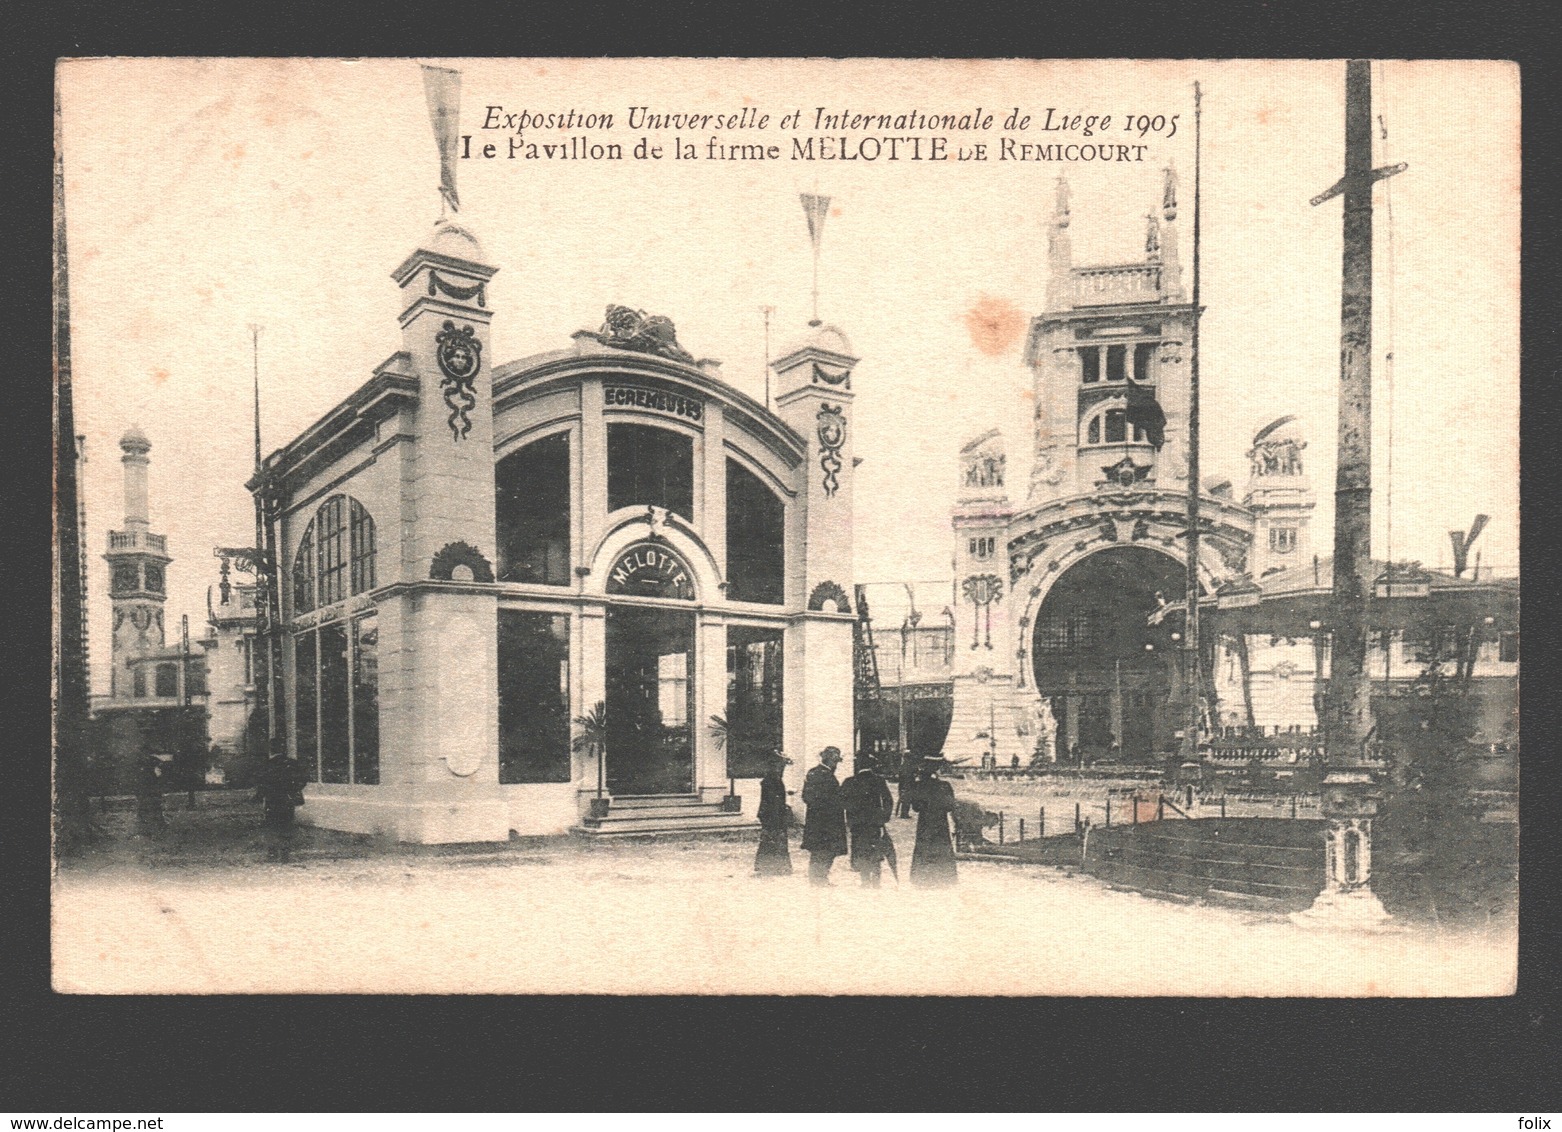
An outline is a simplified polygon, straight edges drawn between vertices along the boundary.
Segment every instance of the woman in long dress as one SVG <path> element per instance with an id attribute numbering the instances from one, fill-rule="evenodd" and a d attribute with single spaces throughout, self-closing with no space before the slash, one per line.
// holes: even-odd
<path id="1" fill-rule="evenodd" d="M 910 882 L 917 887 L 938 887 L 957 884 L 956 861 L 951 835 L 951 816 L 956 806 L 952 786 L 938 775 L 947 764 L 946 759 L 925 759 L 920 774 L 912 790 L 912 807 L 918 816 L 914 851 L 910 872 Z"/>
<path id="2" fill-rule="evenodd" d="M 755 876 L 788 876 L 793 872 L 789 852 L 788 830 L 790 815 L 781 770 L 792 761 L 778 753 L 773 754 L 770 768 L 761 779 L 759 804 L 757 814 L 761 829 L 755 864 Z"/>

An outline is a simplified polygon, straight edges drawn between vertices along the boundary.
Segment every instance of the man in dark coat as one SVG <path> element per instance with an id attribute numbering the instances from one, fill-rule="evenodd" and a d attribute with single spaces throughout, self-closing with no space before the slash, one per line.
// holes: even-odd
<path id="1" fill-rule="evenodd" d="M 788 830 L 791 815 L 786 799 L 787 792 L 782 775 L 783 768 L 792 761 L 777 751 L 771 757 L 771 762 L 760 783 L 760 797 L 757 813 L 761 831 L 755 862 L 755 876 L 789 876 L 793 872 L 789 853 Z"/>
<path id="2" fill-rule="evenodd" d="M 806 809 L 804 833 L 800 847 L 810 852 L 809 876 L 811 885 L 829 886 L 828 876 L 835 858 L 848 852 L 846 821 L 835 771 L 843 756 L 838 748 L 831 745 L 820 752 L 820 764 L 810 770 L 805 779 L 802 796 Z"/>
<path id="3" fill-rule="evenodd" d="M 300 765 L 279 751 L 272 756 L 262 769 L 258 778 L 255 800 L 263 802 L 263 836 L 267 850 L 267 859 L 285 862 L 290 860 L 296 806 L 305 803 L 302 791 L 304 780 Z"/>
<path id="4" fill-rule="evenodd" d="M 857 772 L 842 784 L 840 791 L 851 840 L 850 867 L 859 874 L 863 887 L 879 887 L 881 882 L 881 865 L 892 850 L 885 845 L 888 835 L 885 827 L 893 813 L 894 803 L 887 783 L 870 759 L 860 755 Z"/>

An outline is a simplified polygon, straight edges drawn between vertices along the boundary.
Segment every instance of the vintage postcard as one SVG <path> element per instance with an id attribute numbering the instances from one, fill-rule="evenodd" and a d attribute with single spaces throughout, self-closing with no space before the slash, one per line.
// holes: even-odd
<path id="1" fill-rule="evenodd" d="M 54 988 L 69 993 L 377 992 L 984 995 L 1477 996 L 1513 993 L 1518 933 L 1519 73 L 1502 61 L 93 59 L 57 65 L 56 330 L 59 411 Z"/>

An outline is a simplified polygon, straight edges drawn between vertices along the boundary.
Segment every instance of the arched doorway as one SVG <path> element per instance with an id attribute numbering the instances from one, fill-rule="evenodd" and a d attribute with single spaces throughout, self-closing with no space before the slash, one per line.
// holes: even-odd
<path id="1" fill-rule="evenodd" d="M 695 614 L 671 603 L 695 599 L 691 570 L 662 543 L 642 541 L 619 553 L 610 569 L 605 591 L 616 596 L 659 599 L 669 604 L 656 606 L 614 602 L 607 607 L 605 673 L 607 724 L 606 779 L 610 791 L 617 796 L 687 794 L 694 792 L 694 728 L 696 719 Z"/>
<path id="2" fill-rule="evenodd" d="M 1035 690 L 1050 701 L 1058 726 L 1058 761 L 1071 761 L 1077 744 L 1079 758 L 1091 761 L 1110 759 L 1138 762 L 1175 749 L 1180 683 L 1172 625 L 1151 626 L 1147 619 L 1163 600 L 1174 601 L 1185 592 L 1185 565 L 1172 557 L 1143 547 L 1115 547 L 1095 553 L 1065 571 L 1053 585 L 1037 612 L 1032 639 Z"/>

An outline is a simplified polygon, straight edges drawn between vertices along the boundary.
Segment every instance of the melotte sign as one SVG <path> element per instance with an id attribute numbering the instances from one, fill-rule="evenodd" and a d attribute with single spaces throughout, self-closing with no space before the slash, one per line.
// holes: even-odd
<path id="1" fill-rule="evenodd" d="M 657 597 L 693 601 L 695 594 L 690 573 L 681 561 L 662 547 L 649 543 L 637 543 L 619 555 L 609 572 L 606 587 L 609 594 Z"/>

